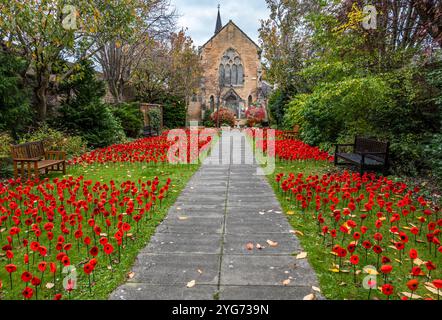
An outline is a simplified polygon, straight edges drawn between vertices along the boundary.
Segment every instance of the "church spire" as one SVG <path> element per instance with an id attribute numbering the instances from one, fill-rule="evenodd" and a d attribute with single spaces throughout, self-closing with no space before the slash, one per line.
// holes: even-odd
<path id="1" fill-rule="evenodd" d="M 221 19 L 220 10 L 220 6 L 218 3 L 218 13 L 216 25 L 215 34 L 217 34 L 222 28 L 223 27 Z"/>

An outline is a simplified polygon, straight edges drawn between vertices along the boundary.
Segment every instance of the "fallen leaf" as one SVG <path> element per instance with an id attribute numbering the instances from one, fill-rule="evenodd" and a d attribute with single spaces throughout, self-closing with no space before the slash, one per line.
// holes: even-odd
<path id="1" fill-rule="evenodd" d="M 200 274 L 204 273 L 203 272 L 201 269 L 199 269 L 196 271 Z"/>
<path id="2" fill-rule="evenodd" d="M 46 286 L 47 289 L 51 289 L 56 285 L 53 283 L 47 283 Z"/>
<path id="3" fill-rule="evenodd" d="M 190 219 L 186 216 L 180 216 L 177 218 L 181 221 L 184 221 Z"/>
<path id="4" fill-rule="evenodd" d="M 339 269 L 335 268 L 331 268 L 333 269 L 329 269 L 329 271 L 336 273 L 339 273 Z"/>
<path id="5" fill-rule="evenodd" d="M 129 272 L 127 276 L 128 276 L 129 280 L 130 279 L 134 278 L 135 274 L 134 272 Z"/>
<path id="6" fill-rule="evenodd" d="M 289 285 L 291 281 L 290 279 L 287 279 L 285 280 L 281 283 L 285 286 Z"/>
<path id="7" fill-rule="evenodd" d="M 292 230 L 289 232 L 295 235 L 302 236 L 304 236 L 304 233 L 298 230 Z"/>
<path id="8" fill-rule="evenodd" d="M 268 243 L 270 247 L 277 247 L 278 246 L 278 242 L 275 242 L 271 240 L 267 240 L 266 242 Z"/>
<path id="9" fill-rule="evenodd" d="M 193 280 L 187 283 L 187 288 L 191 288 L 195 286 L 196 282 L 197 281 Z"/>
<path id="10" fill-rule="evenodd" d="M 265 248 L 258 243 L 256 244 L 256 248 L 260 250 Z"/>
<path id="11" fill-rule="evenodd" d="M 414 259 L 413 263 L 417 265 L 418 266 L 419 266 L 425 263 L 421 260 L 422 259 L 417 258 L 415 259 Z"/>
<path id="12" fill-rule="evenodd" d="M 317 287 L 313 286 L 312 285 L 312 290 L 313 290 L 320 293 L 321 291 L 321 289 Z"/>
<path id="13" fill-rule="evenodd" d="M 316 298 L 314 294 L 310 294 L 306 296 L 302 299 L 305 300 L 315 300 Z"/>
<path id="14" fill-rule="evenodd" d="M 293 215 L 296 213 L 293 211 L 289 211 L 288 210 L 287 215 Z"/>
<path id="15" fill-rule="evenodd" d="M 438 289 L 433 286 L 433 284 L 431 284 L 431 286 L 426 283 L 425 285 L 424 285 L 427 290 L 434 294 L 438 295 Z"/>
<path id="16" fill-rule="evenodd" d="M 246 249 L 251 251 L 252 249 L 253 251 L 254 245 L 254 244 L 250 242 L 246 244 Z"/>
<path id="17" fill-rule="evenodd" d="M 307 256 L 307 252 L 303 252 L 299 253 L 296 257 L 296 259 L 305 259 Z"/>
<path id="18" fill-rule="evenodd" d="M 418 295 L 413 293 L 412 295 L 410 292 L 401 292 L 401 294 L 411 299 L 422 299 L 422 297 Z"/>

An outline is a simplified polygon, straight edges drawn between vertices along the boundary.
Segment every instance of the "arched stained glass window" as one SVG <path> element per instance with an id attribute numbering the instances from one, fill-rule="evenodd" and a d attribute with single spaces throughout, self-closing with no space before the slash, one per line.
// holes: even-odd
<path id="1" fill-rule="evenodd" d="M 231 84 L 233 85 L 237 85 L 238 83 L 238 66 L 234 64 L 232 67 L 232 77 Z"/>
<path id="2" fill-rule="evenodd" d="M 242 64 L 241 59 L 238 53 L 233 49 L 228 49 L 224 54 L 222 58 L 219 70 L 220 75 L 220 83 L 225 86 L 242 86 L 244 83 L 244 68 Z"/>
<path id="3" fill-rule="evenodd" d="M 227 86 L 231 85 L 231 65 L 226 65 L 225 68 L 225 80 L 224 84 Z"/>

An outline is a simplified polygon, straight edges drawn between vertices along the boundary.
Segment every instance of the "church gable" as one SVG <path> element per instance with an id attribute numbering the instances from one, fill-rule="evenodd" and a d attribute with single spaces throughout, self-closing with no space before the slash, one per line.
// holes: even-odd
<path id="1" fill-rule="evenodd" d="M 259 51 L 261 50 L 259 46 L 240 28 L 231 20 L 227 24 L 216 32 L 214 36 L 207 41 L 201 48 L 203 51 L 207 46 L 211 46 L 215 42 L 221 41 L 222 42 L 231 42 L 234 37 L 240 37 L 242 42 L 247 42 L 255 47 Z"/>

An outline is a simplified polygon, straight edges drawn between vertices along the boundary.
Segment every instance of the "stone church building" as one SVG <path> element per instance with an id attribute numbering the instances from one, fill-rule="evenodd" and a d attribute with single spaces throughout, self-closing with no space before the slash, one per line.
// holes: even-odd
<path id="1" fill-rule="evenodd" d="M 267 98 L 271 87 L 262 80 L 261 53 L 260 47 L 231 20 L 226 25 L 222 25 L 220 13 L 218 7 L 218 15 L 216 24 L 215 33 L 199 50 L 201 62 L 204 71 L 199 92 L 192 97 L 189 107 L 189 121 L 201 121 L 207 113 L 211 114 L 216 111 L 218 106 L 230 108 L 235 114 L 239 124 L 245 124 L 245 112 L 250 105 L 257 102 L 265 108 L 267 103 Z"/>

